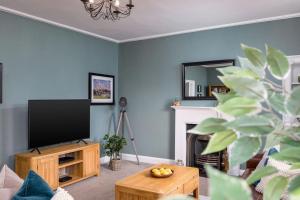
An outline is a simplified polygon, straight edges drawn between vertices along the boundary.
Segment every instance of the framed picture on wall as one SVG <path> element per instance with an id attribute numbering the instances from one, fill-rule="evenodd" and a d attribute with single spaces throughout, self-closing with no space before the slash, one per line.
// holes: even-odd
<path id="1" fill-rule="evenodd" d="M 0 64 L 0 104 L 4 103 L 3 102 L 3 67 L 1 62 Z"/>
<path id="2" fill-rule="evenodd" d="M 110 75 L 101 74 L 93 73 L 89 73 L 89 98 L 91 101 L 91 105 L 114 105 L 115 103 L 115 81 L 114 76 Z"/>

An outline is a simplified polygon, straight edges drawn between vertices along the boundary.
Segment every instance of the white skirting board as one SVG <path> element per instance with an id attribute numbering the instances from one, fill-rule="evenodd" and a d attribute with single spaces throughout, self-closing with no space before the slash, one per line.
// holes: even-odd
<path id="1" fill-rule="evenodd" d="M 102 157 L 100 159 L 100 163 L 102 164 L 110 162 L 109 161 L 109 157 L 107 156 Z"/>
<path id="2" fill-rule="evenodd" d="M 141 163 L 157 164 L 161 163 L 168 164 L 175 164 L 175 161 L 171 159 L 160 158 L 147 156 L 139 155 L 139 159 Z M 135 162 L 136 160 L 136 156 L 133 154 L 124 154 L 123 152 L 122 157 L 123 160 L 131 161 Z M 101 157 L 101 163 L 105 163 L 109 162 L 109 157 L 105 156 L 106 157 Z"/>

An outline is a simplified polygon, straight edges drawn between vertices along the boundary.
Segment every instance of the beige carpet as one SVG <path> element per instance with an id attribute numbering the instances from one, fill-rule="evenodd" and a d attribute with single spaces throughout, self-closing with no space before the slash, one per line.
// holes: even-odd
<path id="1" fill-rule="evenodd" d="M 93 177 L 88 179 L 72 185 L 65 188 L 76 200 L 115 200 L 114 193 L 114 185 L 116 181 L 130 175 L 150 166 L 152 165 L 147 164 L 143 164 L 139 165 L 139 166 L 132 162 L 127 161 L 123 161 L 121 171 L 114 172 L 107 168 L 107 165 L 102 165 L 101 170 L 101 175 L 98 177 Z M 207 178 L 200 178 L 200 195 L 207 196 Z"/>

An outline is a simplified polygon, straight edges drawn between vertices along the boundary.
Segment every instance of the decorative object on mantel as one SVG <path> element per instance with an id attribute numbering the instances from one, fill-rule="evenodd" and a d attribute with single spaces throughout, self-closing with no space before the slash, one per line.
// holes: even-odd
<path id="1" fill-rule="evenodd" d="M 230 90 L 224 85 L 208 85 L 208 96 L 210 97 L 214 97 L 214 94 L 212 93 L 221 94 L 225 94 L 229 92 Z"/>
<path id="2" fill-rule="evenodd" d="M 91 105 L 114 105 L 115 103 L 115 83 L 114 76 L 110 75 L 99 74 L 93 73 L 89 73 L 89 98 L 91 101 Z"/>
<path id="3" fill-rule="evenodd" d="M 0 64 L 0 104 L 4 103 L 3 102 L 3 67 L 1 62 Z"/>
<path id="4" fill-rule="evenodd" d="M 218 76 L 222 74 L 218 70 L 225 67 L 232 66 L 236 63 L 232 58 L 227 60 L 223 60 L 205 61 L 201 62 L 183 63 L 182 93 L 182 100 L 217 100 L 212 93 L 212 91 L 216 90 L 216 93 L 222 93 L 228 90 L 226 88 L 218 78 Z"/>
<path id="5" fill-rule="evenodd" d="M 176 165 L 180 166 L 184 166 L 183 160 L 179 159 L 177 159 L 176 164 Z"/>
<path id="6" fill-rule="evenodd" d="M 132 2 L 132 0 L 129 0 L 123 4 L 124 0 L 123 0 L 121 4 L 120 0 L 81 0 L 84 5 L 85 9 L 90 15 L 92 18 L 96 20 L 101 18 L 104 20 L 111 20 L 113 21 L 118 20 L 122 18 L 128 17 L 131 13 L 131 11 L 134 6 Z"/>
<path id="7" fill-rule="evenodd" d="M 181 106 L 181 101 L 180 100 L 176 98 L 172 103 L 172 106 Z"/>

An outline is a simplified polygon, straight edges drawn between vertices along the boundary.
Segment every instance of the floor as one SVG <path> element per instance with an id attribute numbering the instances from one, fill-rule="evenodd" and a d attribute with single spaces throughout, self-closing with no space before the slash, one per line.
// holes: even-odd
<path id="1" fill-rule="evenodd" d="M 102 165 L 101 172 L 101 176 L 97 177 L 90 178 L 86 180 L 72 185 L 65 188 L 76 200 L 114 200 L 114 183 L 118 180 L 141 170 L 152 165 L 147 164 L 143 164 L 137 165 L 135 163 L 127 161 L 123 161 L 121 171 L 114 172 L 108 169 L 107 165 Z M 207 196 L 207 178 L 200 178 L 200 194 L 206 196 Z"/>

